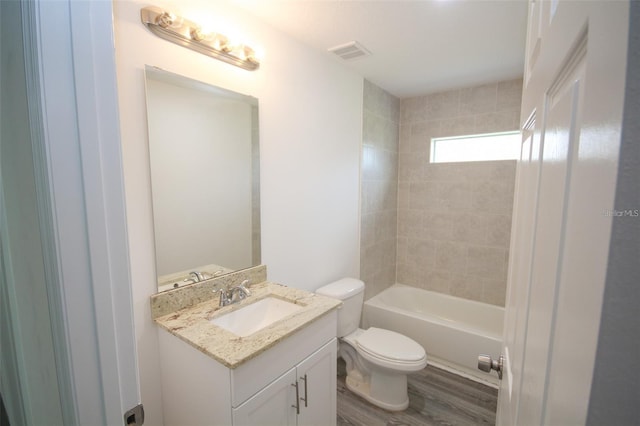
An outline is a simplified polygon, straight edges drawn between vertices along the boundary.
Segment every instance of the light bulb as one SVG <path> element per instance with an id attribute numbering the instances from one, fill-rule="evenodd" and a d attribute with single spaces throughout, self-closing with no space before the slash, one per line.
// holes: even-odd
<path id="1" fill-rule="evenodd" d="M 215 35 L 213 32 L 207 31 L 203 29 L 198 27 L 195 27 L 190 29 L 190 36 L 192 40 L 199 41 L 209 42 L 213 40 Z"/>
<path id="2" fill-rule="evenodd" d="M 164 11 L 163 13 L 159 15 L 156 19 L 156 24 L 163 28 L 178 28 L 181 26 L 183 18 L 169 12 Z"/>
<path id="3" fill-rule="evenodd" d="M 232 46 L 230 45 L 229 40 L 228 38 L 220 34 L 217 34 L 214 40 L 213 44 L 215 49 L 228 53 L 232 50 Z"/>

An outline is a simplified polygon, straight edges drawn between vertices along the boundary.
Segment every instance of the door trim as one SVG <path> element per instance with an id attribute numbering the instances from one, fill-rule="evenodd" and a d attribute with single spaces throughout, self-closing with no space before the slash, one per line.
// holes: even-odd
<path id="1" fill-rule="evenodd" d="M 36 0 L 22 3 L 27 71 L 27 92 L 33 141 L 40 223 L 43 237 L 43 249 L 58 373 L 65 424 L 123 424 L 123 412 L 140 403 L 130 277 L 117 97 L 111 2 L 79 2 L 67 0 L 63 3 Z"/>

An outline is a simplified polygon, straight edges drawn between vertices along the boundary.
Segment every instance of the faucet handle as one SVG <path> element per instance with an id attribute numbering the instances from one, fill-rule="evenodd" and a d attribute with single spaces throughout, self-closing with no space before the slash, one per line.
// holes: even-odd
<path id="1" fill-rule="evenodd" d="M 237 287 L 239 287 L 244 290 L 245 296 L 250 296 L 251 294 L 250 290 L 248 288 L 250 284 L 250 280 L 248 278 L 241 282 L 241 284 Z"/>
<path id="2" fill-rule="evenodd" d="M 220 293 L 219 300 L 219 306 L 221 307 L 225 306 L 229 304 L 231 299 L 230 298 L 229 289 L 225 287 L 220 287 L 222 288 L 215 289 L 211 292 L 215 293 L 213 294 Z"/>
<path id="3" fill-rule="evenodd" d="M 201 272 L 197 271 L 191 271 L 189 275 L 189 276 L 194 278 L 192 279 L 196 282 L 200 282 L 200 281 L 204 280 L 204 278 Z"/>

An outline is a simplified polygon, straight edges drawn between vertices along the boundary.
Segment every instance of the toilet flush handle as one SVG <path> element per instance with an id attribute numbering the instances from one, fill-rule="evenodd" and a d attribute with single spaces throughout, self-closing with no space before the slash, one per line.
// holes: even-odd
<path id="1" fill-rule="evenodd" d="M 499 379 L 502 379 L 504 359 L 502 355 L 497 360 L 493 360 L 489 355 L 481 354 L 478 357 L 478 369 L 483 371 L 489 373 L 492 369 L 496 371 Z"/>

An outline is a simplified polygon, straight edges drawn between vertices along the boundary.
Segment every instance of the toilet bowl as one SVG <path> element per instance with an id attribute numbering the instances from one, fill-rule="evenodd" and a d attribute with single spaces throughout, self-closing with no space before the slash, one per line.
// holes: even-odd
<path id="1" fill-rule="evenodd" d="M 345 278 L 317 289 L 315 293 L 342 300 L 343 305 L 338 312 L 338 336 L 340 340 L 338 355 L 344 359 L 347 373 L 346 384 L 348 389 L 375 405 L 391 411 L 400 411 L 406 409 L 409 403 L 407 388 L 407 374 L 423 369 L 427 364 L 427 358 L 424 348 L 413 340 L 399 333 L 374 327 L 365 330 L 358 328 L 364 295 L 364 282 L 351 278 Z"/>

